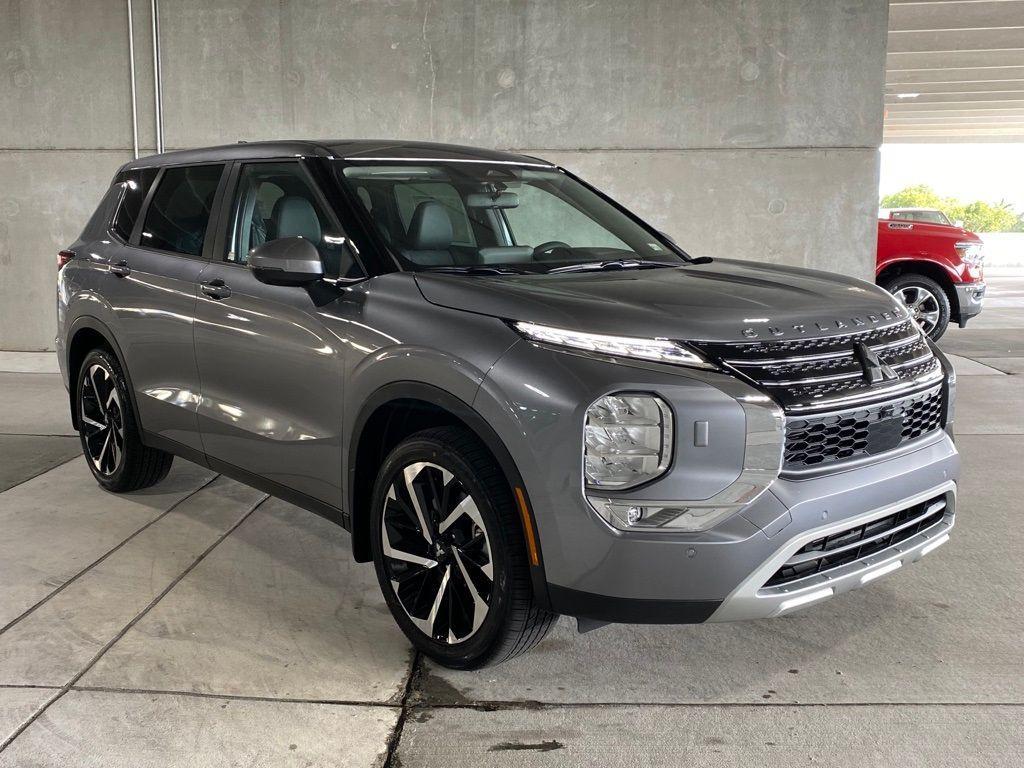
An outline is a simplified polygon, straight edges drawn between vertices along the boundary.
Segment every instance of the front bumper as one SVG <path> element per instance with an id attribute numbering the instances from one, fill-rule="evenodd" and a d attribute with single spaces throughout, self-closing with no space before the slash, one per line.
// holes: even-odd
<path id="1" fill-rule="evenodd" d="M 980 281 L 972 283 L 961 283 L 954 286 L 957 295 L 958 305 L 958 322 L 960 327 L 964 327 L 968 320 L 979 314 L 982 310 L 984 297 L 986 292 L 986 283 Z"/>
<path id="2" fill-rule="evenodd" d="M 948 541 L 955 521 L 956 484 L 951 481 L 908 499 L 838 522 L 812 529 L 790 540 L 755 571 L 726 598 L 708 620 L 717 622 L 775 617 L 866 585 L 917 561 Z M 864 526 L 910 507 L 931 501 L 942 513 L 941 519 L 907 538 L 867 556 L 814 575 L 777 586 L 766 585 L 772 576 L 804 546 L 816 540 Z"/>
<path id="3" fill-rule="evenodd" d="M 833 526 L 843 526 L 911 503 L 957 481 L 961 462 L 946 430 L 934 431 L 868 463 L 841 466 L 828 473 L 797 477 L 778 474 L 781 460 L 778 432 L 759 430 L 744 407 L 766 399 L 736 379 L 715 373 L 666 371 L 664 366 L 626 365 L 519 344 L 512 347 L 490 371 L 473 405 L 501 435 L 523 477 L 539 537 L 541 560 L 534 586 L 552 611 L 601 622 L 648 623 L 687 623 L 771 615 L 779 609 L 763 595 L 741 611 L 741 597 L 758 593 L 779 566 L 807 541 Z M 651 506 L 667 499 L 688 505 L 730 506 L 735 510 L 707 531 L 626 531 L 613 528 L 588 501 L 582 479 L 581 429 L 587 404 L 613 391 L 652 391 L 663 397 L 675 411 L 677 440 L 674 465 L 664 477 L 623 493 Z M 771 481 L 762 484 L 756 461 L 759 445 L 775 455 Z M 693 421 L 710 421 L 710 445 L 698 448 Z M 863 572 L 843 573 L 842 590 L 853 587 Z M 876 552 L 864 567 L 892 566 Z M 909 565 L 926 548 L 925 544 L 900 560 Z"/>

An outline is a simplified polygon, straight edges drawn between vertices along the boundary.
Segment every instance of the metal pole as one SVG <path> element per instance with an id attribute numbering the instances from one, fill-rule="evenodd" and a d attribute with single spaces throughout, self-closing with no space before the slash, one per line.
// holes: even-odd
<path id="1" fill-rule="evenodd" d="M 133 16 L 132 0 L 127 0 L 128 34 L 129 57 L 131 84 L 132 137 L 133 141 L 133 159 L 139 159 L 138 122 L 136 80 Z"/>
<path id="2" fill-rule="evenodd" d="M 152 31 L 153 45 L 154 87 L 155 109 L 155 127 L 156 149 L 158 154 L 164 152 L 164 146 L 162 100 L 162 81 L 159 30 L 159 0 L 151 0 Z"/>

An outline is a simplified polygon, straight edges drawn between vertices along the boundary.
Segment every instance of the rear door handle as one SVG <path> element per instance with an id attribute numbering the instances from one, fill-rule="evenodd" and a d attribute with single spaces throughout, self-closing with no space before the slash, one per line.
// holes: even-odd
<path id="1" fill-rule="evenodd" d="M 231 289 L 226 285 L 222 279 L 217 278 L 200 284 L 200 289 L 204 295 L 216 300 L 220 300 L 231 296 Z"/>
<path id="2" fill-rule="evenodd" d="M 109 271 L 116 276 L 123 278 L 131 274 L 131 270 L 126 261 L 121 261 L 117 263 L 109 266 Z"/>

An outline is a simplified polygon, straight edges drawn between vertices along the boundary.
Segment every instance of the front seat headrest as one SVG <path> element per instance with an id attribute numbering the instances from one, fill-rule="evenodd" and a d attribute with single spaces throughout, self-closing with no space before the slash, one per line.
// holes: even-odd
<path id="1" fill-rule="evenodd" d="M 322 236 L 321 226 L 315 210 L 313 206 L 308 199 L 298 196 L 283 196 L 276 201 L 272 213 L 272 219 L 274 226 L 274 238 L 281 238 L 299 236 L 309 240 L 319 246 Z"/>
<path id="2" fill-rule="evenodd" d="M 432 199 L 418 204 L 414 212 L 408 231 L 408 248 L 413 251 L 426 250 L 441 250 L 449 248 L 453 239 L 453 228 L 449 215 L 442 204 Z"/>

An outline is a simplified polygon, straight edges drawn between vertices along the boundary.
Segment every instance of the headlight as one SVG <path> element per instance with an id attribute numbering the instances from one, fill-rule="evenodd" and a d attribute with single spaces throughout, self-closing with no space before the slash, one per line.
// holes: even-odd
<path id="1" fill-rule="evenodd" d="M 621 489 L 635 486 L 662 475 L 671 463 L 673 439 L 673 420 L 671 411 L 662 399 L 654 395 L 623 393 L 601 397 L 587 409 L 584 433 L 584 474 L 588 488 Z"/>
<path id="2" fill-rule="evenodd" d="M 954 247 L 963 262 L 976 266 L 980 266 L 984 260 L 983 244 L 976 241 L 962 241 L 955 243 Z"/>
<path id="3" fill-rule="evenodd" d="M 513 322 L 513 327 L 526 338 L 534 341 L 620 357 L 633 358 L 686 366 L 711 369 L 716 367 L 681 343 L 665 339 L 652 339 L 596 334 L 558 328 L 527 322 Z"/>

